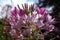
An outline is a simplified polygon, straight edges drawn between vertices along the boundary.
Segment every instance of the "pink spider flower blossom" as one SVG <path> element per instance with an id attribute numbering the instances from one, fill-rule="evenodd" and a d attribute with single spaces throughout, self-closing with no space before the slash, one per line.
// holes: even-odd
<path id="1" fill-rule="evenodd" d="M 36 35 L 40 37 L 42 38 L 40 39 L 44 39 L 44 35 L 41 33 L 40 35 L 39 32 L 43 29 L 49 30 L 46 32 L 51 32 L 54 28 L 55 26 L 50 23 L 54 21 L 54 18 L 53 20 L 51 15 L 50 17 L 50 15 L 46 13 L 46 9 L 44 8 L 42 8 L 36 7 L 37 14 L 33 13 L 34 11 L 34 10 L 31 12 L 32 11 L 28 12 L 28 15 L 26 14 L 27 6 L 26 4 L 25 7 L 23 9 L 19 9 L 19 11 L 16 7 L 12 10 L 10 20 L 9 22 L 11 26 L 11 28 L 9 32 L 13 38 L 14 37 L 15 37 L 19 39 L 20 38 L 24 39 L 22 38 L 26 36 L 23 35 L 26 34 L 32 36 L 32 32 L 33 30 L 34 31 L 33 35 L 34 37 L 35 35 L 34 36 L 36 30 L 37 32 L 37 34 Z M 36 22 L 34 21 L 37 16 L 39 17 L 35 20 L 38 20 Z M 19 21 L 17 16 L 18 14 L 20 18 L 19 17 Z M 33 29 L 33 27 L 36 27 L 36 29 L 34 30 Z M 30 10 L 30 9 L 29 8 L 29 10 Z M 17 40 L 17 39 L 16 38 L 16 40 Z"/>
<path id="2" fill-rule="evenodd" d="M 36 9 L 37 13 L 42 15 L 46 15 L 46 8 L 42 8 L 36 7 Z"/>

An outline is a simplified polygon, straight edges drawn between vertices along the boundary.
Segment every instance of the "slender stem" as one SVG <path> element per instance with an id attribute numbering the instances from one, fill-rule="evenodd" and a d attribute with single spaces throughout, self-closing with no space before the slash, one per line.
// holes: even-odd
<path id="1" fill-rule="evenodd" d="M 6 40 L 8 40 L 8 36 L 9 35 L 5 34 L 6 36 Z"/>

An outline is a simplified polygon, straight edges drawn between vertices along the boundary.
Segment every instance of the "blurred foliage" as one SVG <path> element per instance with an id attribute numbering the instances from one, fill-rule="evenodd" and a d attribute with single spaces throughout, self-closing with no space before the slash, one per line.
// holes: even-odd
<path id="1" fill-rule="evenodd" d="M 5 36 L 3 32 L 3 27 L 4 29 L 5 23 L 3 21 L 3 19 L 0 19 L 0 40 L 5 40 Z"/>
<path id="2" fill-rule="evenodd" d="M 0 19 L 0 40 L 6 40 L 6 34 L 4 32 L 4 26 L 6 26 L 4 20 L 2 19 Z M 8 39 L 9 40 L 11 40 L 9 36 Z"/>

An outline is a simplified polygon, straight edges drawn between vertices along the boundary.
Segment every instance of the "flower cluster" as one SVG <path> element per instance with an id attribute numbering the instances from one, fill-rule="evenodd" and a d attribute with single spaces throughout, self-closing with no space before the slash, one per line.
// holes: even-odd
<path id="1" fill-rule="evenodd" d="M 34 5 L 32 5 L 28 7 L 28 5 L 26 3 L 24 7 L 22 4 L 23 9 L 20 8 L 18 4 L 18 10 L 15 6 L 14 8 L 11 12 L 11 15 L 8 21 L 8 23 L 11 25 L 9 27 L 5 27 L 4 31 L 5 29 L 5 33 L 6 32 L 10 34 L 11 36 L 12 37 L 17 40 L 22 40 L 27 38 L 34 39 L 40 39 L 44 40 L 44 36 L 48 34 L 50 32 L 55 28 L 54 25 L 51 24 L 53 23 L 55 18 L 51 18 L 53 17 L 47 13 L 46 8 L 39 8 L 37 5 L 35 9 L 34 10 Z"/>

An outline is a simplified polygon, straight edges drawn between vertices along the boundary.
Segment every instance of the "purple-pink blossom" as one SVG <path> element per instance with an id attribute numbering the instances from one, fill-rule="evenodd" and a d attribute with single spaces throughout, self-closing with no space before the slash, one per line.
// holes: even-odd
<path id="1" fill-rule="evenodd" d="M 26 10 L 27 9 L 20 9 L 18 13 L 20 15 L 18 16 L 23 16 L 25 14 Z"/>
<path id="2" fill-rule="evenodd" d="M 15 6 L 14 9 L 12 10 L 10 18 L 9 18 L 9 22 L 11 26 L 10 27 L 12 28 L 10 29 L 9 33 L 10 33 L 11 36 L 13 37 L 13 36 L 16 36 L 17 38 L 22 38 L 25 37 L 25 33 L 26 35 L 32 36 L 32 34 L 33 34 L 33 36 L 37 37 L 36 36 L 39 36 L 41 39 L 44 39 L 44 34 L 41 32 L 42 29 L 46 29 L 47 32 L 50 32 L 53 31 L 54 28 L 56 27 L 53 24 L 51 24 L 54 21 L 54 18 L 52 18 L 52 16 L 49 14 L 46 13 L 46 8 L 39 8 L 39 7 L 36 7 L 36 11 L 37 11 L 37 13 L 34 13 L 35 10 L 34 10 L 31 12 L 32 9 L 28 9 L 30 12 L 28 12 L 28 15 L 26 13 L 28 5 L 25 5 L 25 7 L 23 9 L 17 9 Z M 37 19 L 34 18 L 39 17 Z M 18 16 L 19 16 L 19 19 L 18 19 Z M 38 20 L 36 21 L 36 20 Z M 33 27 L 35 27 L 33 28 Z M 33 29 L 35 29 L 33 30 Z M 33 33 L 33 32 L 35 32 Z M 40 33 L 39 32 L 40 32 Z M 40 33 L 41 33 L 41 34 Z"/>

